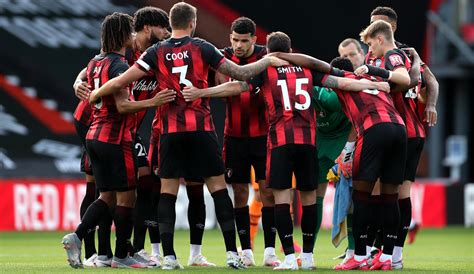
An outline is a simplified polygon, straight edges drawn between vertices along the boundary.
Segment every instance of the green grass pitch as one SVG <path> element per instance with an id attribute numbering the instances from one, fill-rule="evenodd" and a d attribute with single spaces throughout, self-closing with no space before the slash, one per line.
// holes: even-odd
<path id="1" fill-rule="evenodd" d="M 66 261 L 66 255 L 60 243 L 62 236 L 66 233 L 58 232 L 9 232 L 0 234 L 0 273 L 86 273 L 107 272 L 126 273 L 149 272 L 162 271 L 158 269 L 130 270 L 100 269 L 91 269 L 75 270 L 69 267 Z M 405 247 L 404 258 L 405 268 L 402 273 L 448 273 L 452 272 L 465 273 L 474 273 L 474 229 L 469 229 L 458 227 L 452 227 L 444 229 L 421 229 L 415 243 Z M 203 245 L 203 253 L 208 259 L 222 267 L 210 269 L 206 268 L 196 268 L 186 267 L 182 272 L 197 273 L 220 273 L 231 270 L 223 267 L 225 260 L 225 252 L 223 240 L 218 230 L 205 231 Z M 316 272 L 323 273 L 333 272 L 332 267 L 339 262 L 331 259 L 343 252 L 345 245 L 335 249 L 330 242 L 330 231 L 324 229 L 319 235 L 315 251 Z M 182 264 L 186 265 L 189 252 L 189 236 L 187 231 L 177 231 L 175 237 L 175 245 L 177 254 Z M 263 249 L 263 234 L 259 230 L 254 251 L 257 265 L 261 265 Z M 260 267 L 254 267 L 243 271 L 247 273 L 272 273 L 272 269 Z M 296 239 L 300 241 L 301 237 L 300 231 L 296 228 L 295 235 Z M 150 252 L 150 246 L 147 240 L 146 249 Z M 280 252 L 279 257 L 284 258 Z"/>

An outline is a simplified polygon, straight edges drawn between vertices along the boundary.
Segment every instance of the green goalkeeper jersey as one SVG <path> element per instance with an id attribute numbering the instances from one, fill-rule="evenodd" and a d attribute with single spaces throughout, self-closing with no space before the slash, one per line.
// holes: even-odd
<path id="1" fill-rule="evenodd" d="M 313 97 L 312 97 L 317 114 L 317 131 L 316 135 L 317 141 L 318 158 L 319 166 L 318 183 L 322 183 L 327 182 L 326 177 L 327 172 L 334 164 L 335 159 L 339 156 L 346 142 L 352 126 L 342 109 L 336 93 L 330 89 L 321 87 L 315 86 L 313 90 Z"/>

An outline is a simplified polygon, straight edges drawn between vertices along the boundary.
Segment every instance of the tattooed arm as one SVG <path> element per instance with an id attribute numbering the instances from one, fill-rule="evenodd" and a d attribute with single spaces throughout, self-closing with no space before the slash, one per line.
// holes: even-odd
<path id="1" fill-rule="evenodd" d="M 313 57 L 308 55 L 303 54 L 291 53 L 276 52 L 274 53 L 269 54 L 270 56 L 274 56 L 287 61 L 293 64 L 311 69 L 317 71 L 324 73 L 330 73 L 332 68 L 331 65 L 326 62 Z"/>
<path id="2" fill-rule="evenodd" d="M 229 76 L 234 79 L 242 81 L 248 80 L 264 71 L 267 67 L 272 66 L 283 66 L 289 63 L 276 57 L 271 56 L 263 58 L 256 62 L 242 66 L 240 66 L 229 60 L 225 59 L 223 63 L 216 70 L 221 73 Z"/>
<path id="3" fill-rule="evenodd" d="M 367 89 L 375 89 L 386 92 L 390 92 L 390 88 L 388 83 L 384 82 L 377 82 L 358 80 L 346 78 L 339 77 L 328 75 L 326 79 L 322 83 L 324 87 L 334 88 L 347 91 L 361 91 Z"/>
<path id="4" fill-rule="evenodd" d="M 209 88 L 203 89 L 198 89 L 194 87 L 185 87 L 182 93 L 184 98 L 187 102 L 194 101 L 200 98 L 205 97 L 227 97 L 236 95 L 241 93 L 250 89 L 248 83 L 244 81 L 234 81 L 230 82 L 227 82 L 223 84 Z"/>

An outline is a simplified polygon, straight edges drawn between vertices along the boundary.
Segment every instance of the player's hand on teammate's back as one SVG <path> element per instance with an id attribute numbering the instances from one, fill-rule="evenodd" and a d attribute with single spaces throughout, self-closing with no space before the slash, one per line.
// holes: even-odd
<path id="1" fill-rule="evenodd" d="M 155 95 L 152 99 L 154 107 L 155 106 L 160 106 L 167 103 L 174 101 L 176 97 L 176 93 L 174 90 L 168 89 L 164 89 L 155 94 Z"/>
<path id="2" fill-rule="evenodd" d="M 361 65 L 363 66 L 358 67 L 354 72 L 355 75 L 360 76 L 364 75 L 364 74 L 368 73 L 368 67 L 365 65 Z"/>
<path id="3" fill-rule="evenodd" d="M 271 66 L 277 67 L 289 65 L 290 63 L 287 61 L 271 55 L 267 55 L 263 58 L 269 58 L 270 60 Z"/>
<path id="4" fill-rule="evenodd" d="M 84 101 L 89 99 L 89 95 L 91 91 L 89 86 L 88 86 L 86 81 L 81 81 L 83 82 L 76 82 L 74 85 L 75 96 L 81 100 L 85 100 Z"/>
<path id="5" fill-rule="evenodd" d="M 191 102 L 196 100 L 200 98 L 201 97 L 200 94 L 199 89 L 198 89 L 195 87 L 191 87 L 185 86 L 182 92 L 184 98 L 186 102 Z"/>
<path id="6" fill-rule="evenodd" d="M 417 52 L 414 48 L 403 48 L 402 50 L 406 52 L 408 55 L 413 57 L 414 58 L 419 58 L 419 56 Z"/>
<path id="7" fill-rule="evenodd" d="M 380 91 L 387 92 L 385 93 L 390 93 L 390 86 L 388 82 L 377 82 L 377 85 L 380 87 L 376 88 Z"/>

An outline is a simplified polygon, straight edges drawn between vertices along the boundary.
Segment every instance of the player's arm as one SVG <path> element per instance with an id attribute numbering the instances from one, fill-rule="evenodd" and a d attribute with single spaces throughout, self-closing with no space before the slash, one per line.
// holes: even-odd
<path id="1" fill-rule="evenodd" d="M 73 85 L 73 87 L 76 97 L 80 99 L 81 100 L 88 100 L 89 96 L 90 90 L 87 84 L 87 77 L 86 72 L 87 68 L 84 68 L 79 72 Z"/>
<path id="2" fill-rule="evenodd" d="M 436 108 L 439 92 L 439 84 L 436 78 L 431 71 L 427 65 L 425 65 L 423 75 L 425 80 L 426 86 L 426 102 L 425 115 L 424 119 L 428 124 L 430 126 L 434 126 L 437 122 L 437 113 Z"/>
<path id="3" fill-rule="evenodd" d="M 332 68 L 330 64 L 326 62 L 305 54 L 290 53 L 274 52 L 276 53 L 271 53 L 266 56 L 274 56 L 287 61 L 293 64 L 311 69 L 317 71 L 324 73 L 330 73 L 332 69 Z"/>
<path id="4" fill-rule="evenodd" d="M 98 89 L 94 90 L 90 93 L 89 100 L 90 103 L 94 103 L 101 97 L 109 95 L 119 91 L 123 88 L 138 80 L 146 75 L 146 73 L 140 69 L 134 66 L 132 66 L 121 75 L 108 81 Z"/>
<path id="5" fill-rule="evenodd" d="M 237 80 L 244 81 L 248 80 L 257 75 L 263 72 L 267 67 L 272 66 L 277 66 L 275 67 L 281 66 L 288 65 L 288 62 L 273 56 L 265 56 L 265 57 L 256 62 L 242 66 L 236 64 L 230 60 L 224 58 L 221 66 L 217 67 L 217 71 L 232 78 Z"/>
<path id="6" fill-rule="evenodd" d="M 374 89 L 386 92 L 390 92 L 390 85 L 386 82 L 376 82 L 365 80 L 358 80 L 341 77 L 334 76 L 330 75 L 326 75 L 324 80 L 321 81 L 321 83 L 324 87 L 333 88 L 339 89 L 345 91 L 353 91 L 358 92 L 364 90 L 370 90 Z"/>
<path id="7" fill-rule="evenodd" d="M 250 89 L 248 83 L 244 81 L 234 81 L 230 82 L 226 82 L 222 84 L 209 88 L 203 89 L 198 89 L 194 87 L 185 87 L 182 93 L 185 101 L 189 102 L 194 101 L 200 98 L 207 97 L 225 97 L 234 96 L 239 94 Z"/>
<path id="8" fill-rule="evenodd" d="M 356 69 L 354 73 L 359 76 L 366 74 L 373 76 L 382 77 L 383 79 L 387 79 L 394 84 L 401 85 L 406 91 L 411 83 L 410 77 L 406 68 L 404 64 L 405 57 L 398 52 L 392 50 L 387 52 L 384 58 L 386 60 L 386 64 L 385 69 L 374 66 L 368 65 L 364 65 Z"/>
<path id="9" fill-rule="evenodd" d="M 115 99 L 117 110 L 121 113 L 134 113 L 148 108 L 157 107 L 164 104 L 168 103 L 174 100 L 176 95 L 176 91 L 167 89 L 159 91 L 154 97 L 149 99 L 137 101 L 129 101 L 129 93 L 127 88 L 123 88 L 113 94 Z"/>

